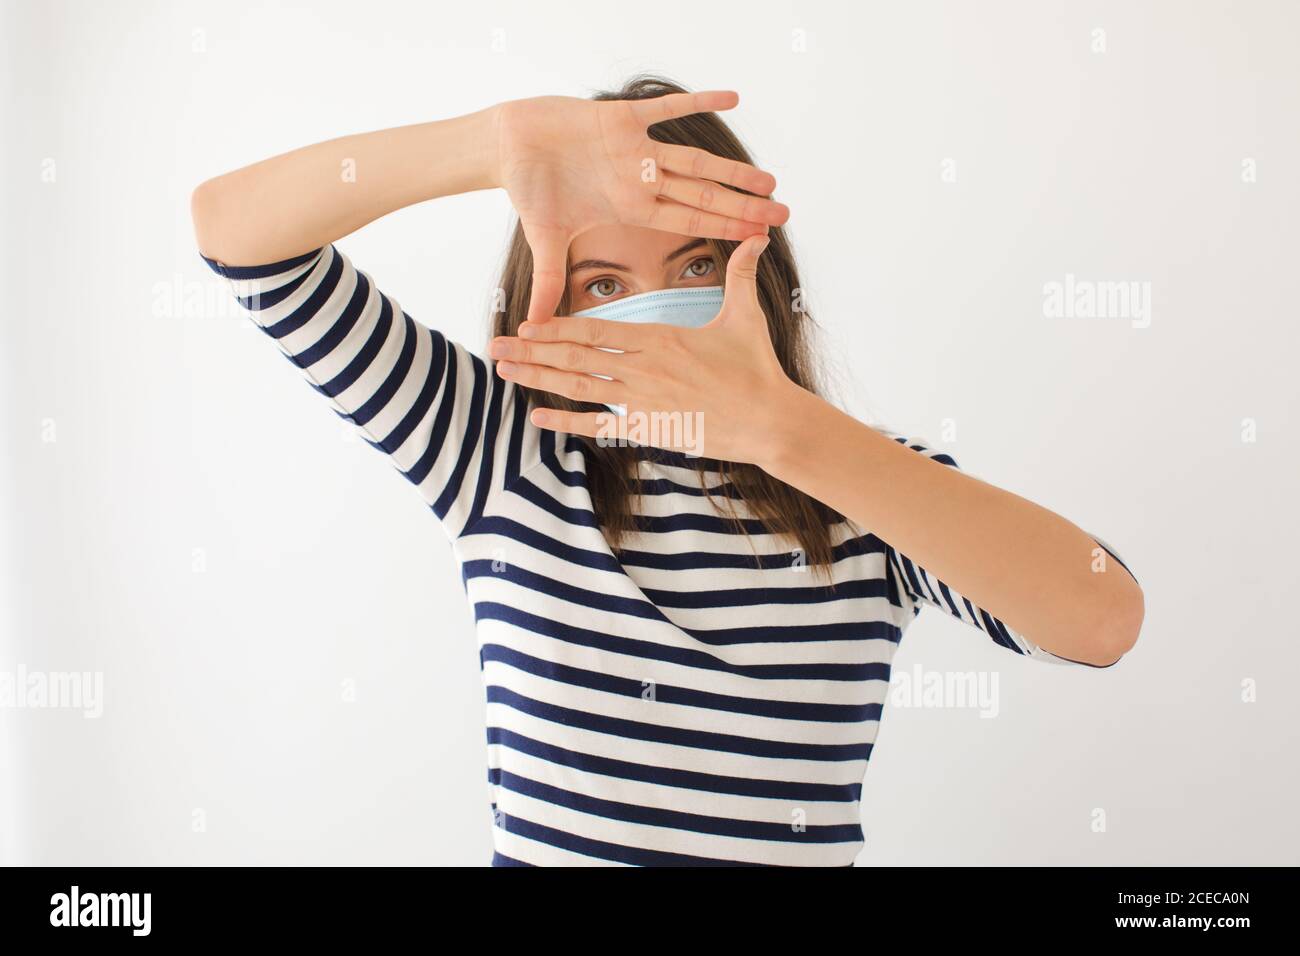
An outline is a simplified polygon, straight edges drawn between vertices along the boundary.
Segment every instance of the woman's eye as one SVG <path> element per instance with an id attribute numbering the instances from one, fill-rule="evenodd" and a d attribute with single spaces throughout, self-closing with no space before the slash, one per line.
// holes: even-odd
<path id="1" fill-rule="evenodd" d="M 609 278 L 602 278 L 589 283 L 585 288 L 586 292 L 596 298 L 607 298 L 616 294 L 621 290 L 621 286 L 615 279 Z"/>
<path id="2" fill-rule="evenodd" d="M 683 274 L 683 278 L 697 278 L 709 275 L 715 270 L 715 263 L 711 257 L 702 257 L 694 260 L 688 264 Z"/>

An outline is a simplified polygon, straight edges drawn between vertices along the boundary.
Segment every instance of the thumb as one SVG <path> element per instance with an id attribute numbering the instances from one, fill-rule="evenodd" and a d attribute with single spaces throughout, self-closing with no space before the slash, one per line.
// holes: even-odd
<path id="1" fill-rule="evenodd" d="M 569 237 L 560 230 L 550 227 L 531 227 L 525 224 L 524 231 L 532 253 L 533 267 L 527 321 L 537 323 L 547 322 L 555 313 L 565 290 Z"/>
<path id="2" fill-rule="evenodd" d="M 756 280 L 759 258 L 770 242 L 770 235 L 760 234 L 748 238 L 733 250 L 727 264 L 724 306 L 741 306 L 747 311 L 752 308 L 761 314 Z"/>

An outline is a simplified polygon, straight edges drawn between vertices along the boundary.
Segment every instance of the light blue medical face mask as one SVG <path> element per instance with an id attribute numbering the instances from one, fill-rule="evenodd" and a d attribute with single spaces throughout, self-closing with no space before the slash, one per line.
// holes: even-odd
<path id="1" fill-rule="evenodd" d="M 724 299 L 723 286 L 689 287 L 659 290 L 626 297 L 572 314 L 581 317 L 589 316 L 607 320 L 634 323 L 658 323 L 687 328 L 698 328 L 713 320 L 720 313 Z M 625 407 L 617 405 L 606 405 L 617 414 L 626 415 Z"/>
<path id="2" fill-rule="evenodd" d="M 577 316 L 590 316 L 608 320 L 636 323 L 662 323 L 688 328 L 697 328 L 706 324 L 718 315 L 723 305 L 723 286 L 689 287 L 659 290 L 630 296 L 574 313 Z"/>

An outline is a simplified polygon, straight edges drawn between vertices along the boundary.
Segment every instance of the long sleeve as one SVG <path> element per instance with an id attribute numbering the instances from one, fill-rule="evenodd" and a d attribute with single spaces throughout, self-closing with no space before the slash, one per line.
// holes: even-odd
<path id="1" fill-rule="evenodd" d="M 387 456 L 436 514 L 450 538 L 460 537 L 481 514 L 499 479 L 498 440 L 514 411 L 515 387 L 492 374 L 486 362 L 433 329 L 416 322 L 332 244 L 291 259 L 266 265 L 231 267 L 204 257 L 208 266 L 231 282 L 232 291 L 255 323 L 277 343 L 282 352 L 339 415 L 358 429 L 365 441 Z"/>
<path id="2" fill-rule="evenodd" d="M 904 609 L 906 619 L 918 615 L 923 606 L 929 605 L 981 631 L 996 644 L 1018 654 L 1056 664 L 1093 667 L 1110 667 L 1119 661 L 1106 665 L 1096 665 L 1059 656 L 1037 645 L 1002 621 L 976 605 L 947 584 L 901 553 L 887 546 L 888 568 L 891 592 Z M 950 455 L 930 448 L 925 442 L 885 432 L 902 444 L 938 462 L 954 468 L 960 467 Z M 1102 568 L 1119 567 L 1123 574 L 1129 570 L 1113 549 L 1092 535 L 1100 551 L 1095 560 Z"/>

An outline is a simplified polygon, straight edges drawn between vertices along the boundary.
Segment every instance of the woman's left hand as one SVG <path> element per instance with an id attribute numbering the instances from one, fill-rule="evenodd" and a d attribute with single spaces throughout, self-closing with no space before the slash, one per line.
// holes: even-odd
<path id="1" fill-rule="evenodd" d="M 534 408 L 530 418 L 538 427 L 612 442 L 619 439 L 720 460 L 762 464 L 789 427 L 783 420 L 794 394 L 803 391 L 786 376 L 775 353 L 758 296 L 756 281 L 758 258 L 770 239 L 763 235 L 749 238 L 735 249 L 728 262 L 723 308 L 714 320 L 693 330 L 664 324 L 631 324 L 589 317 L 555 317 L 541 324 L 524 322 L 517 337 L 498 337 L 489 348 L 499 376 L 527 387 L 580 401 L 624 406 L 626 417 L 609 412 L 574 412 L 552 408 Z"/>

